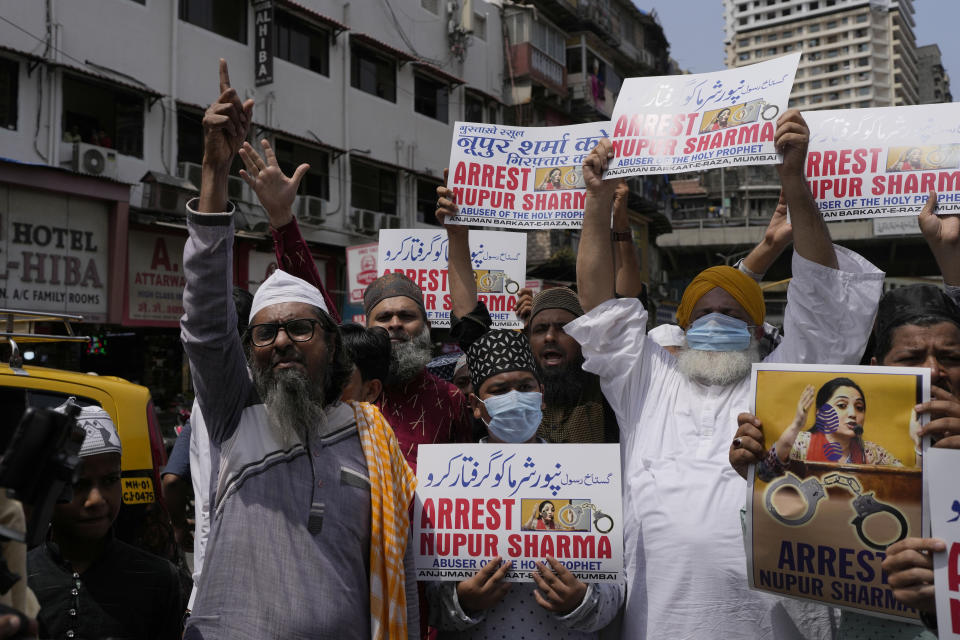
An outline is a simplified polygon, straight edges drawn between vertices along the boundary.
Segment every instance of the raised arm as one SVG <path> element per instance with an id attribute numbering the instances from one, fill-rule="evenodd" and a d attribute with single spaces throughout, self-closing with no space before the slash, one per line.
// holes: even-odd
<path id="1" fill-rule="evenodd" d="M 448 224 L 448 220 L 456 215 L 457 207 L 453 191 L 442 185 L 436 189 L 438 197 L 436 218 L 446 229 L 448 240 L 448 280 L 452 302 L 451 314 L 462 319 L 477 306 L 477 291 L 476 282 L 471 264 L 469 242 L 469 227 L 462 225 Z M 447 178 L 447 169 L 444 169 L 444 182 Z"/>
<path id="2" fill-rule="evenodd" d="M 642 291 L 643 283 L 639 263 L 627 212 L 628 206 L 629 188 L 625 181 L 620 179 L 616 187 L 613 209 L 613 227 L 612 242 L 616 268 L 616 293 L 623 297 L 639 297 Z"/>
<path id="3" fill-rule="evenodd" d="M 775 138 L 775 146 L 784 156 L 783 164 L 777 166 L 781 181 L 783 195 L 790 210 L 793 229 L 794 247 L 797 254 L 810 261 L 834 269 L 838 269 L 838 260 L 826 225 L 804 178 L 804 166 L 809 138 L 809 130 L 799 111 L 791 108 L 779 118 Z"/>
<path id="4" fill-rule="evenodd" d="M 793 237 L 792 226 L 787 218 L 787 204 L 783 189 L 781 191 L 778 203 L 762 239 L 742 261 L 740 268 L 757 281 L 761 280 L 767 271 L 791 242 Z"/>
<path id="5" fill-rule="evenodd" d="M 921 230 L 935 258 L 946 285 L 951 286 L 960 286 L 960 216 L 954 215 L 941 216 L 936 213 L 937 205 L 937 196 L 935 192 L 931 191 L 918 219 Z"/>
<path id="6" fill-rule="evenodd" d="M 292 208 L 302 178 L 311 167 L 307 164 L 300 164 L 288 178 L 279 167 L 274 151 L 266 139 L 261 139 L 264 158 L 246 141 L 238 151 L 246 168 L 239 173 L 257 195 L 269 218 L 277 262 L 281 269 L 312 284 L 320 291 L 335 322 L 341 322 L 335 304 L 323 285 L 323 281 L 292 212 Z"/>
<path id="7" fill-rule="evenodd" d="M 616 181 L 604 181 L 602 175 L 613 155 L 610 141 L 604 137 L 584 160 L 583 174 L 586 185 L 586 193 L 583 224 L 577 258 L 577 274 L 578 294 L 584 311 L 588 312 L 603 302 L 615 297 L 615 267 L 610 244 L 610 212 L 616 186 Z"/>
<path id="8" fill-rule="evenodd" d="M 203 119 L 204 152 L 200 198 L 188 204 L 187 223 L 189 234 L 184 251 L 185 286 L 183 294 L 184 314 L 181 320 L 181 336 L 189 360 L 198 402 L 212 440 L 221 442 L 233 433 L 250 392 L 250 383 L 237 330 L 236 311 L 232 296 L 233 280 L 233 223 L 232 208 L 227 199 L 226 185 L 232 159 L 246 137 L 253 101 L 242 104 L 230 85 L 226 62 L 220 60 L 220 97 L 207 111 Z"/>

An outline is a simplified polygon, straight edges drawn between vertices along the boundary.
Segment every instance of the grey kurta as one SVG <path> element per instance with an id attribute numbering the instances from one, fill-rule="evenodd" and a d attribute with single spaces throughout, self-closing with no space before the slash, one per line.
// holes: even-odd
<path id="1" fill-rule="evenodd" d="M 181 336 L 189 359 L 198 401 L 210 435 L 213 469 L 210 537 L 194 610 L 187 623 L 186 638 L 222 638 L 232 640 L 274 638 L 348 639 L 370 637 L 369 580 L 370 520 L 370 484 L 352 407 L 339 402 L 326 409 L 327 423 L 305 444 L 293 435 L 284 441 L 270 425 L 268 415 L 250 380 L 239 338 L 232 295 L 233 219 L 231 214 L 199 214 L 188 212 L 189 235 L 183 261 L 186 280 Z M 407 561 L 408 637 L 418 637 L 416 586 Z"/>

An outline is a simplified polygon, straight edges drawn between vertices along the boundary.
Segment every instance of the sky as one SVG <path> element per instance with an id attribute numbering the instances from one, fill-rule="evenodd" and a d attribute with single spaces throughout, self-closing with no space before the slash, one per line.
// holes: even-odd
<path id="1" fill-rule="evenodd" d="M 724 67 L 723 37 L 724 31 L 722 0 L 633 0 L 638 7 L 645 10 L 655 9 L 671 48 L 671 56 L 678 61 L 680 68 L 696 73 L 718 70 Z M 960 40 L 957 36 L 956 26 L 960 19 L 960 2 L 956 0 L 914 0 L 917 45 L 938 44 L 941 50 L 944 65 L 952 81 L 952 93 L 960 99 Z"/>

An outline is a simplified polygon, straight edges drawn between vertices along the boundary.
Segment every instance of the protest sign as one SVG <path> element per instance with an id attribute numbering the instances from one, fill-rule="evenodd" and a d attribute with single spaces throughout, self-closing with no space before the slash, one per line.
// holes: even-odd
<path id="1" fill-rule="evenodd" d="M 782 161 L 773 144 L 777 117 L 785 111 L 800 57 L 798 53 L 756 64 L 729 70 L 700 74 L 634 78 L 625 79 L 615 106 L 611 124 L 614 157 L 609 164 L 605 179 L 647 174 L 668 174 L 725 166 L 776 164 Z"/>
<path id="2" fill-rule="evenodd" d="M 343 312 L 344 319 L 361 324 L 366 324 L 366 319 L 363 310 L 363 297 L 367 286 L 378 277 L 377 266 L 378 243 L 368 243 L 366 244 L 346 247 L 347 284 Z"/>
<path id="3" fill-rule="evenodd" d="M 616 444 L 591 444 L 585 445 L 472 443 L 466 444 L 423 445 L 419 447 L 414 522 L 415 563 L 418 580 L 464 580 L 473 576 L 486 562 L 498 556 L 514 563 L 505 580 L 513 582 L 529 581 L 536 562 L 545 562 L 546 555 L 554 557 L 583 582 L 609 582 L 618 580 L 623 570 L 621 488 L 619 448 Z"/>
<path id="4" fill-rule="evenodd" d="M 454 193 L 459 212 L 452 222 L 456 224 L 534 229 L 581 228 L 585 194 L 585 186 L 582 175 L 582 162 L 601 138 L 609 136 L 609 122 L 592 123 L 557 127 L 527 127 L 455 122 L 447 185 Z"/>
<path id="5" fill-rule="evenodd" d="M 751 390 L 755 413 L 762 422 L 767 447 L 776 447 L 780 458 L 788 450 L 790 462 L 781 470 L 768 459 L 750 469 L 747 512 L 748 573 L 751 587 L 902 621 L 917 621 L 919 612 L 896 601 L 881 568 L 887 546 L 908 536 L 922 536 L 922 478 L 917 431 L 921 428 L 912 407 L 930 397 L 929 368 L 754 364 Z"/>
<path id="6" fill-rule="evenodd" d="M 938 192 L 938 213 L 960 213 L 960 111 L 954 103 L 913 106 L 804 112 L 811 133 L 806 162 L 806 177 L 825 221 L 862 218 L 915 215 L 920 212 L 931 190 Z"/>
<path id="7" fill-rule="evenodd" d="M 433 327 L 449 327 L 451 303 L 447 276 L 448 252 L 446 230 L 416 229 L 380 230 L 377 262 L 379 275 L 396 272 L 403 273 L 420 286 L 424 293 L 424 302 L 428 318 Z M 476 280 L 478 299 L 486 304 L 495 329 L 523 328 L 523 323 L 515 315 L 516 296 L 526 279 L 526 234 L 488 231 L 471 231 L 470 236 L 470 257 Z"/>
<path id="8" fill-rule="evenodd" d="M 928 493 L 932 537 L 942 539 L 947 545 L 947 551 L 933 555 L 935 595 L 938 625 L 938 635 L 940 639 L 960 640 L 960 485 L 957 481 L 957 470 L 960 465 L 960 451 L 948 449 L 927 448 L 924 455 L 924 480 Z"/>

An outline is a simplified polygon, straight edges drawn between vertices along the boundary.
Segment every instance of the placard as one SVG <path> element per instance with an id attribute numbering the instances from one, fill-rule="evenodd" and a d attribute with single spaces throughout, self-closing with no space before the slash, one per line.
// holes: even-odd
<path id="1" fill-rule="evenodd" d="M 619 580 L 623 569 L 622 521 L 619 446 L 615 444 L 511 444 L 475 443 L 419 446 L 414 522 L 415 563 L 418 580 L 462 581 L 471 577 L 495 556 L 514 563 L 505 580 L 526 583 L 537 562 L 545 562 L 546 556 L 553 556 L 583 582 L 611 582 Z"/>
<path id="2" fill-rule="evenodd" d="M 928 492 L 932 537 L 944 540 L 947 546 L 946 552 L 933 554 L 935 592 L 938 627 L 938 637 L 942 640 L 960 640 L 960 485 L 956 471 L 960 466 L 960 451 L 929 447 L 924 454 L 924 471 Z"/>
<path id="3" fill-rule="evenodd" d="M 462 122 L 455 122 L 447 185 L 453 191 L 460 211 L 451 221 L 456 224 L 532 229 L 563 228 L 581 228 L 585 195 L 585 186 L 582 175 L 582 162 L 602 137 L 609 137 L 610 122 L 592 123 L 557 127 L 520 127 Z"/>
<path id="4" fill-rule="evenodd" d="M 773 143 L 777 119 L 786 109 L 800 55 L 796 53 L 753 65 L 722 71 L 701 74 L 630 78 L 624 81 L 614 109 L 611 125 L 614 158 L 610 162 L 604 179 L 649 174 L 669 174 L 717 167 L 774 164 L 783 162 Z"/>
<path id="5" fill-rule="evenodd" d="M 929 369 L 921 368 L 754 364 L 752 378 L 753 413 L 761 420 L 768 452 L 772 446 L 790 450 L 787 468 L 780 470 L 765 462 L 750 468 L 747 515 L 748 573 L 751 587 L 902 621 L 918 621 L 918 612 L 896 600 L 881 568 L 887 546 L 909 536 L 922 536 L 922 478 L 918 431 L 920 427 L 912 408 L 930 397 Z"/>
<path id="6" fill-rule="evenodd" d="M 891 217 L 919 214 L 931 190 L 938 193 L 938 213 L 960 213 L 960 111 L 954 103 L 913 106 L 804 112 L 804 117 L 811 131 L 805 170 L 807 181 L 826 221 L 876 217 Z"/>
<path id="7" fill-rule="evenodd" d="M 422 288 L 428 319 L 433 327 L 449 327 L 451 304 L 447 272 L 448 260 L 448 242 L 445 230 L 416 229 L 380 230 L 377 261 L 379 275 L 396 272 L 404 273 Z M 515 316 L 517 294 L 526 281 L 526 236 L 522 233 L 483 231 L 470 231 L 470 256 L 476 280 L 478 299 L 486 304 L 495 328 L 501 329 L 522 328 L 524 324 Z"/>

